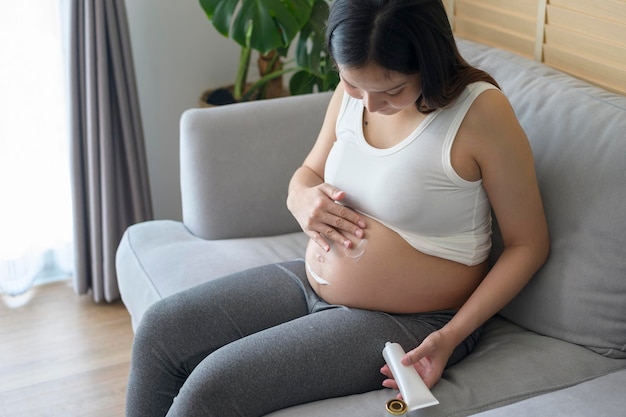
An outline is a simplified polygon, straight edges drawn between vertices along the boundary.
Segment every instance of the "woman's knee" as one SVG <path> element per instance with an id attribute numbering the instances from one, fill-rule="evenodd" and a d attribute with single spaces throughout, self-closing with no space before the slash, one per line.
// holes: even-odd
<path id="1" fill-rule="evenodd" d="M 144 346 L 153 348 L 161 344 L 172 335 L 175 339 L 173 332 L 181 327 L 176 322 L 176 315 L 175 310 L 171 307 L 166 299 L 162 299 L 152 304 L 145 312 L 136 330 L 134 338 L 134 348 Z"/>
<path id="2" fill-rule="evenodd" d="M 262 415 L 267 413 L 260 411 L 265 401 L 250 402 L 251 393 L 257 391 L 250 387 L 246 388 L 247 384 L 251 384 L 255 382 L 254 372 L 241 373 L 240 367 L 234 357 L 225 359 L 218 354 L 214 358 L 210 355 L 201 362 L 193 371 L 182 386 L 169 411 L 168 417 L 188 416 L 203 416 L 207 417 L 251 415 Z"/>

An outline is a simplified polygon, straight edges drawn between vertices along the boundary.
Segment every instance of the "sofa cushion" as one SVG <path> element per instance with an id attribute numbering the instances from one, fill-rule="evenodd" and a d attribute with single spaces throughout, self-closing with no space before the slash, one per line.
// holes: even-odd
<path id="1" fill-rule="evenodd" d="M 469 62 L 491 73 L 499 83 L 511 102 L 533 148 L 538 178 L 547 216 L 551 238 L 551 252 L 547 262 L 517 298 L 502 311 L 503 316 L 536 332 L 588 347 L 601 354 L 616 358 L 626 358 L 626 97 L 612 94 L 537 63 L 511 54 L 464 40 L 458 40 L 461 52 Z M 497 232 L 494 236 L 494 256 L 502 251 L 501 239 Z"/>
<path id="2" fill-rule="evenodd" d="M 131 316 L 133 329 L 137 327 L 146 309 L 153 303 L 163 298 L 204 282 L 242 270 L 266 264 L 301 258 L 308 238 L 304 233 L 292 233 L 278 236 L 219 240 L 205 240 L 195 236 L 180 222 L 169 220 L 156 220 L 137 224 L 128 228 L 122 238 L 116 254 L 116 265 L 121 297 Z"/>
<path id="3" fill-rule="evenodd" d="M 500 317 L 495 317 L 486 324 L 483 334 L 474 351 L 464 360 L 446 370 L 442 379 L 432 388 L 432 393 L 440 401 L 439 405 L 412 412 L 407 415 L 415 417 L 456 417 L 467 416 L 546 394 L 612 374 L 626 371 L 626 361 L 612 359 L 601 356 L 583 347 L 528 331 Z M 375 417 L 384 416 L 384 403 L 395 396 L 398 392 L 384 389 L 345 397 L 327 399 L 297 406 L 269 414 L 267 417 L 313 417 L 344 416 Z M 553 409 L 546 406 L 544 413 L 523 415 L 539 415 L 552 416 Z M 619 399 L 614 402 L 623 405 L 623 401 Z M 496 416 L 508 417 L 506 412 Z M 595 388 L 591 386 L 592 393 Z"/>
<path id="4" fill-rule="evenodd" d="M 475 417 L 520 417 L 548 415 L 552 417 L 579 417 L 602 416 L 619 416 L 624 414 L 623 391 L 626 384 L 626 369 L 624 369 L 574 386 L 521 401 L 514 404 L 489 410 L 475 415 Z"/>

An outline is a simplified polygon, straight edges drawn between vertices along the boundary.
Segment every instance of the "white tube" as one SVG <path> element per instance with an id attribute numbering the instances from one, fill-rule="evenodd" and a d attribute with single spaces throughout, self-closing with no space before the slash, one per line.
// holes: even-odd
<path id="1" fill-rule="evenodd" d="M 396 343 L 387 342 L 383 351 L 383 356 L 391 371 L 409 411 L 427 407 L 439 404 L 439 402 L 433 395 L 421 378 L 413 366 L 406 366 L 401 363 L 401 358 L 406 354 L 400 345 Z"/>

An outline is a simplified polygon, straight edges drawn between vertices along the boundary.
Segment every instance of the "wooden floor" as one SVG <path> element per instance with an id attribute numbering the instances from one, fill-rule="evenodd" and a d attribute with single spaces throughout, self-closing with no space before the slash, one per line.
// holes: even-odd
<path id="1" fill-rule="evenodd" d="M 76 296 L 68 282 L 58 282 L 35 287 L 25 298 L 13 299 L 0 295 L 0 417 L 75 417 L 108 417 L 123 416 L 131 346 L 133 334 L 129 315 L 121 302 L 107 305 L 96 305 L 89 296 Z M 19 302 L 25 305 L 9 307 Z"/>

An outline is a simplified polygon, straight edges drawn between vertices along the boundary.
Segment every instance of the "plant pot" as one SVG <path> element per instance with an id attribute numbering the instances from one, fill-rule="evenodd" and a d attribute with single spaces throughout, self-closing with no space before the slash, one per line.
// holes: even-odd
<path id="1" fill-rule="evenodd" d="M 200 107 L 211 107 L 237 103 L 237 100 L 233 97 L 234 85 L 223 87 L 206 91 L 201 95 L 199 103 Z M 282 75 L 268 81 L 260 88 L 252 94 L 249 100 L 257 100 L 261 98 L 268 99 L 281 97 L 289 95 L 288 90 L 284 88 Z M 268 54 L 260 54 L 257 60 L 257 64 L 259 75 L 263 77 L 269 74 L 279 72 L 283 67 L 283 63 L 275 51 L 273 51 Z M 253 83 L 246 83 L 244 93 L 249 90 Z"/>
<path id="2" fill-rule="evenodd" d="M 237 103 L 233 96 L 234 87 L 231 84 L 230 86 L 222 87 L 214 89 L 210 89 L 203 92 L 199 99 L 199 106 L 202 108 L 206 108 Z M 276 93 L 277 89 L 270 89 L 267 93 L 265 99 L 288 96 L 289 92 L 286 88 L 282 88 L 280 95 Z M 258 94 L 254 94 L 251 98 L 251 100 L 259 100 Z M 247 85 L 248 89 L 252 84 L 251 83 Z"/>
<path id="3" fill-rule="evenodd" d="M 283 69 L 283 63 L 280 58 L 274 61 L 274 59 L 278 57 L 275 50 L 270 53 L 265 55 L 261 54 L 257 60 L 257 65 L 259 73 L 262 77 L 266 75 Z M 286 95 L 283 86 L 283 76 L 278 77 L 273 79 L 266 84 L 265 91 L 265 98 L 277 98 Z"/>
<path id="4" fill-rule="evenodd" d="M 233 96 L 234 87 L 232 85 L 230 86 L 207 90 L 200 96 L 199 101 L 199 106 L 202 108 L 207 108 L 236 103 L 236 101 Z"/>

